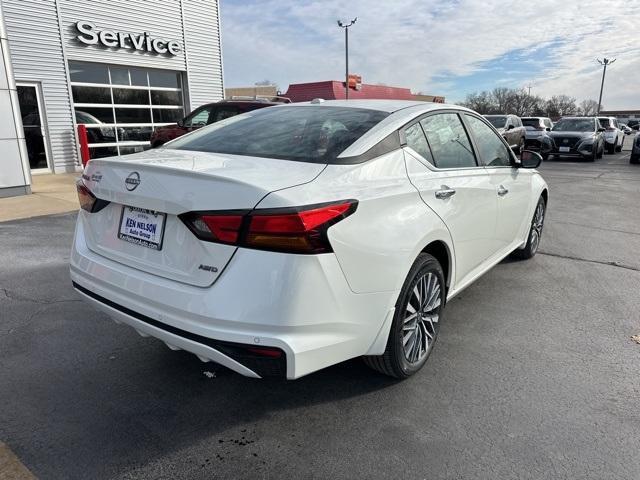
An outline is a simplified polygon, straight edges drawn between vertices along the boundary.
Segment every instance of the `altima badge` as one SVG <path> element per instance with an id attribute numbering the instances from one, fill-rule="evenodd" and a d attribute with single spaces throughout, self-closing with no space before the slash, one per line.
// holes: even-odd
<path id="1" fill-rule="evenodd" d="M 134 171 L 135 172 L 130 173 L 126 179 L 125 180 L 125 186 L 128 191 L 132 191 L 136 189 L 141 182 L 139 173 Z"/>

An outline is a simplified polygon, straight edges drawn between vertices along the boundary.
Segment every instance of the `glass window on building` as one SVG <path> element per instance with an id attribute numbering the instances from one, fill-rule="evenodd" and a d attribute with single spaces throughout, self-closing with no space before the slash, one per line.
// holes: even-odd
<path id="1" fill-rule="evenodd" d="M 69 61 L 69 67 L 75 117 L 77 124 L 84 124 L 87 128 L 91 159 L 115 155 L 123 155 L 144 150 L 150 147 L 150 137 L 155 127 L 176 123 L 180 119 L 184 118 L 184 99 L 181 72 L 74 61 Z"/>

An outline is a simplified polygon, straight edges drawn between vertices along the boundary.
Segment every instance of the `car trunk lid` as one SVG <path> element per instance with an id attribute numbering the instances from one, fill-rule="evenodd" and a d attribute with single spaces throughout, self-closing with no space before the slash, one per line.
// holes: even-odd
<path id="1" fill-rule="evenodd" d="M 87 246 L 94 252 L 112 260 L 148 273 L 200 287 L 211 285 L 220 274 L 236 250 L 235 246 L 199 241 L 177 216 L 184 213 L 194 211 L 251 210 L 267 193 L 312 181 L 326 165 L 253 157 L 246 157 L 166 149 L 160 149 L 127 156 L 92 160 L 83 172 L 83 181 L 95 196 L 110 203 L 100 211 L 85 215 Z M 124 225 L 130 216 L 134 225 L 136 215 L 142 215 L 143 225 L 158 230 L 157 244 L 150 244 L 132 238 Z"/>

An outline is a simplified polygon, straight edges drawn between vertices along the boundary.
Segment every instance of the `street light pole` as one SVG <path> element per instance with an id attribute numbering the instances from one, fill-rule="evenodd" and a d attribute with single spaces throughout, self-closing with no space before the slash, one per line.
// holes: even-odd
<path id="1" fill-rule="evenodd" d="M 349 60 L 348 53 L 348 32 L 349 28 L 357 22 L 357 16 L 349 24 L 345 24 L 340 20 L 337 21 L 338 26 L 344 29 L 345 33 L 345 99 L 348 100 L 349 96 L 349 71 L 348 58 Z"/>
<path id="2" fill-rule="evenodd" d="M 600 92 L 598 104 L 597 115 L 601 114 L 600 113 L 603 90 L 603 89 L 607 66 L 610 65 L 616 61 L 616 59 L 610 59 L 604 58 L 602 62 L 599 58 L 597 60 L 599 64 L 603 65 L 603 72 Z"/>

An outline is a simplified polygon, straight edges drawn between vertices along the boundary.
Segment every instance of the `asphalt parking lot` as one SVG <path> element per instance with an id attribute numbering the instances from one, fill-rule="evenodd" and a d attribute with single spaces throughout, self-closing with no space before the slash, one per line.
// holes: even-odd
<path id="1" fill-rule="evenodd" d="M 0 223 L 0 438 L 38 478 L 100 479 L 107 478 L 240 478 L 575 479 L 640 479 L 640 347 L 630 336 L 640 334 L 640 166 L 628 164 L 628 151 L 591 162 L 549 160 L 540 169 L 550 186 L 550 204 L 540 253 L 528 263 L 506 260 L 449 303 L 439 341 L 425 369 L 402 383 L 373 373 L 356 359 L 292 382 L 244 378 L 183 352 L 172 352 L 160 341 L 141 337 L 82 303 L 71 288 L 67 266 L 75 213 Z"/>

